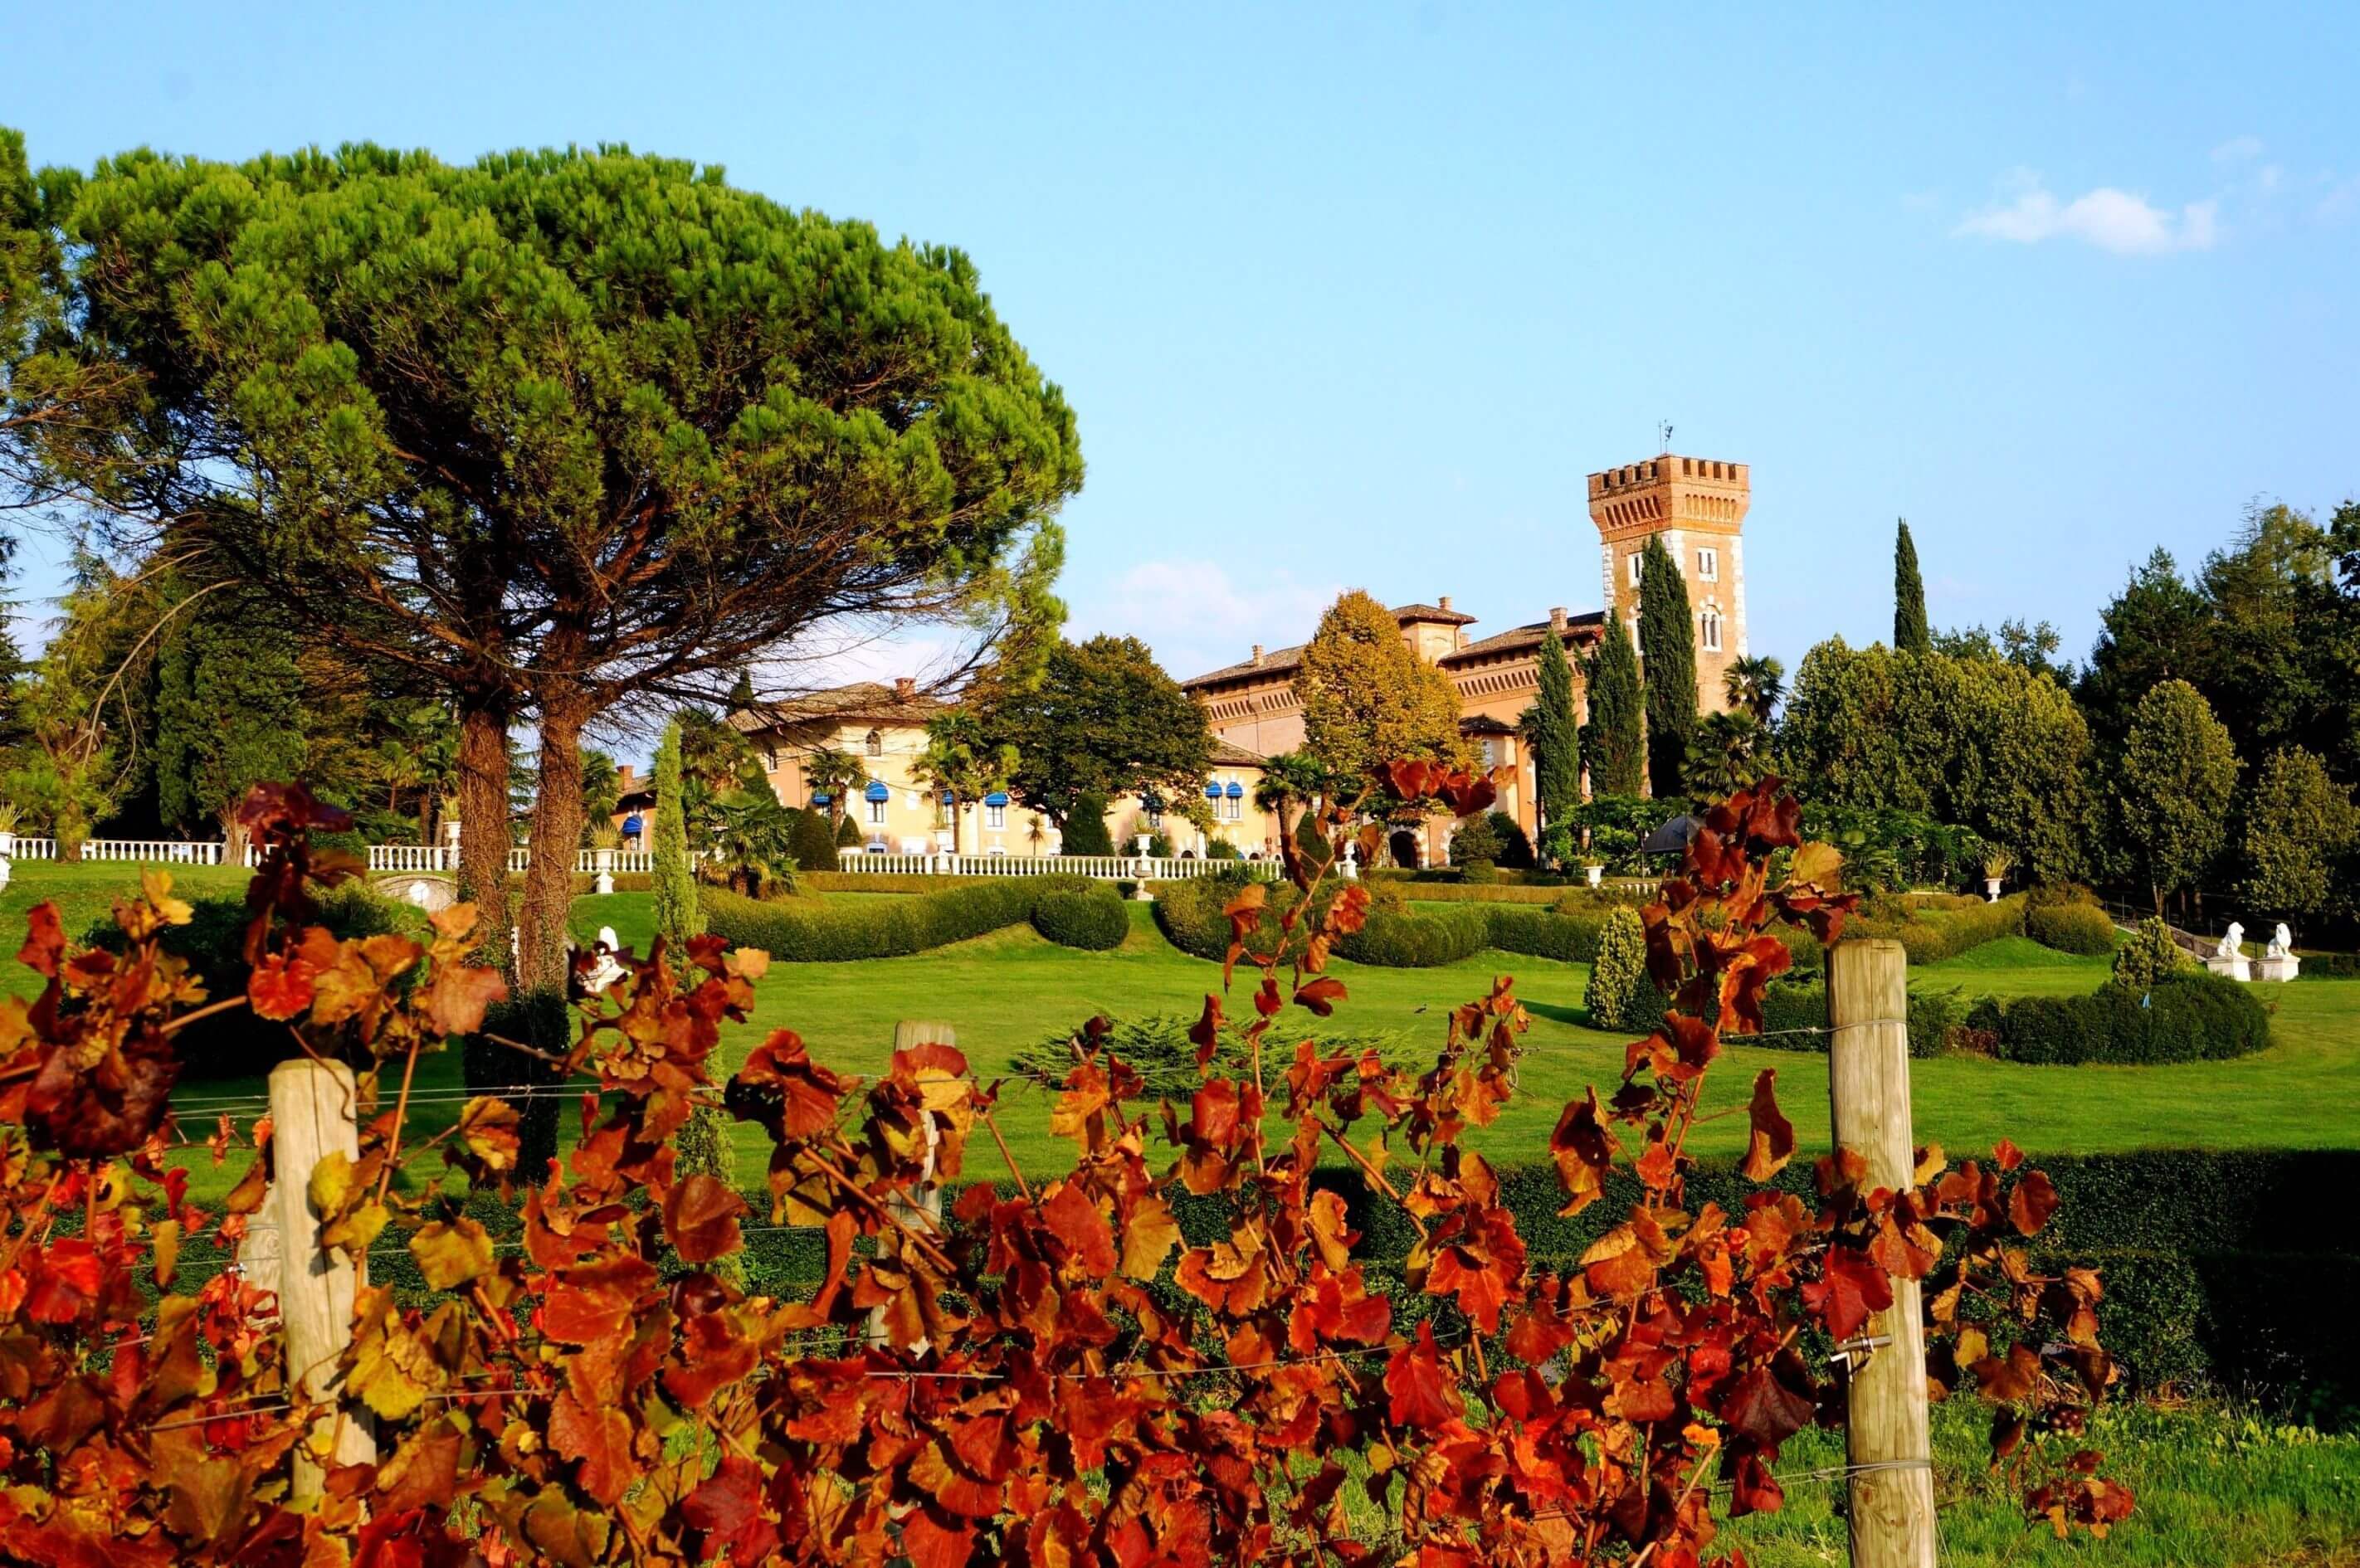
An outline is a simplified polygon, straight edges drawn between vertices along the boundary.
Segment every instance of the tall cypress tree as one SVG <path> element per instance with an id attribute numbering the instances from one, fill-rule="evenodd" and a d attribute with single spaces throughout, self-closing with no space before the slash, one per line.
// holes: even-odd
<path id="1" fill-rule="evenodd" d="M 1905 518 L 1898 521 L 1895 560 L 1895 612 L 1893 644 L 1897 652 L 1930 653 L 1932 646 L 1923 584 L 1914 542 Z"/>
<path id="2" fill-rule="evenodd" d="M 1642 567 L 1639 647 L 1644 662 L 1647 771 L 1650 794 L 1659 798 L 1681 795 L 1689 745 L 1697 726 L 1698 701 L 1695 635 L 1687 585 L 1659 537 L 1650 537 Z"/>
<path id="3" fill-rule="evenodd" d="M 1553 628 L 1542 642 L 1537 661 L 1538 697 L 1534 709 L 1526 715 L 1525 731 L 1534 754 L 1535 789 L 1544 827 L 1569 824 L 1579 803 L 1580 764 L 1579 729 L 1570 665 L 1561 637 Z"/>
<path id="4" fill-rule="evenodd" d="M 1642 789 L 1642 688 L 1636 653 L 1622 621 L 1610 611 L 1606 616 L 1603 638 L 1588 666 L 1590 721 L 1583 744 L 1589 757 L 1594 795 L 1636 797 Z"/>
<path id="5" fill-rule="evenodd" d="M 676 719 L 666 725 L 654 761 L 655 817 L 652 833 L 652 898 L 655 927 L 676 960 L 683 956 L 687 941 L 704 930 L 689 855 L 683 796 L 681 726 Z"/>

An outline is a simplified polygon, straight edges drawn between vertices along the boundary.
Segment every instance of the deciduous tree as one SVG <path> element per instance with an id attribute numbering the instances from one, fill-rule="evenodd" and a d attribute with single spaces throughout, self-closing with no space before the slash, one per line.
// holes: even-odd
<path id="1" fill-rule="evenodd" d="M 1085 792 L 1110 799 L 1131 794 L 1182 800 L 1200 789 L 1210 764 L 1213 740 L 1204 710 L 1163 670 L 1147 646 L 1135 637 L 1101 635 L 1077 644 L 1061 641 L 1050 651 L 1040 677 L 1005 684 L 987 680 L 976 696 L 987 735 L 1014 753 L 1006 785 L 1016 798 L 1063 825 Z"/>
<path id="2" fill-rule="evenodd" d="M 1363 591 L 1344 593 L 1326 612 L 1305 650 L 1293 685 L 1305 707 L 1305 746 L 1338 779 L 1366 779 L 1382 761 L 1420 758 L 1465 767 L 1472 756 L 1459 730 L 1459 701 L 1446 673 L 1421 659 L 1409 647 L 1393 615 Z"/>
<path id="3" fill-rule="evenodd" d="M 156 697 L 155 773 L 159 817 L 168 825 L 221 832 L 228 864 L 244 864 L 246 847 L 237 811 L 254 785 L 298 777 L 305 764 L 305 720 L 297 640 L 291 630 L 249 596 L 232 593 L 196 603 L 165 627 Z"/>
<path id="4" fill-rule="evenodd" d="M 2168 895 L 2195 884 L 2214 863 L 2225 844 L 2233 792 L 2240 765 L 2229 733 L 2194 686 L 2176 679 L 2155 686 L 2137 704 L 2120 759 L 2117 800 L 2123 833 L 2153 895 L 2158 915 Z"/>
<path id="5" fill-rule="evenodd" d="M 2244 894 L 2254 911 L 2297 923 L 2350 909 L 2351 855 L 2360 838 L 2360 812 L 2355 812 L 2353 791 L 2332 778 L 2321 758 L 2299 746 L 2273 752 L 2263 763 L 2250 794 L 2243 832 Z"/>

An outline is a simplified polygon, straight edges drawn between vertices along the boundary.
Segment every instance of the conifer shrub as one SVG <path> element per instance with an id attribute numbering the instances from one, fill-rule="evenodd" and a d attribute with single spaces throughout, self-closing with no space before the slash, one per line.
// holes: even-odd
<path id="1" fill-rule="evenodd" d="M 796 810 L 790 833 L 790 850 L 800 872 L 826 874 L 836 872 L 839 863 L 835 833 L 825 811 L 815 810 Z"/>
<path id="2" fill-rule="evenodd" d="M 1076 798 L 1074 808 L 1064 825 L 1061 847 L 1062 854 L 1068 856 L 1111 856 L 1116 852 L 1105 821 L 1109 804 L 1105 795 L 1087 790 Z"/>
<path id="3" fill-rule="evenodd" d="M 2116 951 L 2112 974 L 2113 985 L 2144 994 L 2161 982 L 2194 967 L 2192 961 L 2179 946 L 2167 923 L 2159 917 L 2151 917 L 2139 925 L 2129 939 Z"/>
<path id="4" fill-rule="evenodd" d="M 1647 976 L 1644 929 L 1636 912 L 1619 908 L 1605 917 L 1584 1000 L 1593 1028 L 1633 1031 L 1652 1029 L 1662 1018 L 1666 1001 Z"/>
<path id="5" fill-rule="evenodd" d="M 2025 912 L 2025 933 L 2037 942 L 2057 951 L 2082 956 L 2101 956 L 2115 951 L 2115 929 L 2110 917 L 2095 903 L 2078 902 L 2061 903 L 2038 902 L 2028 905 Z"/>

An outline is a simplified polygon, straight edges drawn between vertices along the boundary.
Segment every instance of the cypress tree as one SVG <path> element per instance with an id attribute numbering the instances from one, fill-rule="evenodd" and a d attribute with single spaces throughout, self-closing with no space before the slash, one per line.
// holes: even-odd
<path id="1" fill-rule="evenodd" d="M 676 959 L 683 955 L 688 939 L 702 932 L 703 925 L 689 854 L 683 805 L 680 724 L 676 720 L 666 725 L 654 761 L 655 814 L 652 833 L 652 904 L 656 930 Z"/>
<path id="2" fill-rule="evenodd" d="M 1585 744 L 1589 757 L 1594 795 L 1635 797 L 1641 792 L 1642 745 L 1642 691 L 1637 657 L 1621 619 L 1609 611 L 1600 648 L 1589 664 L 1590 720 Z"/>
<path id="3" fill-rule="evenodd" d="M 1538 698 L 1524 725 L 1535 760 L 1535 790 L 1544 827 L 1568 824 L 1579 805 L 1580 768 L 1579 728 L 1570 665 L 1561 637 L 1554 629 L 1543 639 L 1537 661 Z"/>
<path id="4" fill-rule="evenodd" d="M 1647 772 L 1649 793 L 1659 798 L 1682 794 L 1688 751 L 1697 725 L 1698 703 L 1695 634 L 1687 585 L 1658 535 L 1649 539 L 1642 569 L 1639 646 L 1644 663 Z"/>
<path id="5" fill-rule="evenodd" d="M 1932 647 L 1923 583 L 1914 543 L 1906 518 L 1898 521 L 1895 560 L 1895 611 L 1893 644 L 1896 651 L 1923 654 L 1930 652 Z"/>

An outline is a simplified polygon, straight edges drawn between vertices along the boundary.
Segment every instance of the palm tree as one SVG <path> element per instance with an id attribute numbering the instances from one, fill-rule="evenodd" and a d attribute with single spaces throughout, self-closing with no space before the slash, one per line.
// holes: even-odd
<path id="1" fill-rule="evenodd" d="M 1784 697 L 1783 665 L 1775 656 L 1741 657 L 1731 661 L 1724 672 L 1724 695 L 1731 707 L 1749 713 L 1765 731 L 1771 725 L 1774 711 Z"/>
<path id="2" fill-rule="evenodd" d="M 1756 781 L 1767 764 L 1766 735 L 1753 714 L 1740 708 L 1704 715 L 1691 741 L 1686 769 L 1687 779 L 1703 793 L 1714 795 L 1732 793 Z"/>
<path id="3" fill-rule="evenodd" d="M 711 800 L 712 828 L 707 843 L 707 866 L 720 866 L 725 880 L 748 897 L 758 897 L 773 882 L 783 882 L 791 890 L 795 885 L 792 840 L 793 819 L 768 787 L 759 789 L 732 789 Z"/>
<path id="4" fill-rule="evenodd" d="M 854 792 L 862 789 L 869 779 L 865 764 L 858 756 L 839 748 L 822 746 L 804 757 L 803 771 L 807 789 L 813 795 L 825 794 L 828 797 L 827 811 L 833 827 Z"/>
<path id="5" fill-rule="evenodd" d="M 1002 789 L 1019 759 L 1014 746 L 1003 744 L 995 746 L 985 738 L 979 719 L 965 710 L 951 710 L 928 720 L 925 746 L 913 762 L 912 773 L 934 793 L 948 796 L 952 811 L 953 854 L 962 853 L 959 823 L 961 811 L 992 791 Z"/>

